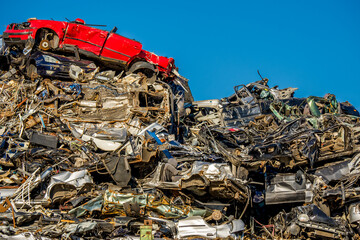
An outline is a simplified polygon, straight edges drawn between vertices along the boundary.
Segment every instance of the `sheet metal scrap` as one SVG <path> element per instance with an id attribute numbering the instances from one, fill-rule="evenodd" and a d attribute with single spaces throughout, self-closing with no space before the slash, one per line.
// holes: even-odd
<path id="1" fill-rule="evenodd" d="M 35 73 L 31 66 L 24 64 L 25 60 L 37 57 L 36 45 L 29 45 L 23 53 L 15 44 L 10 47 L 2 43 L 0 63 L 0 197 L 2 202 L 0 208 L 0 236 L 5 239 L 35 238 L 40 239 L 60 238 L 107 239 L 121 238 L 144 239 L 179 239 L 194 238 L 259 239 L 358 238 L 360 233 L 360 117 L 358 111 L 348 102 L 340 103 L 332 93 L 322 97 L 294 98 L 296 88 L 279 89 L 268 85 L 270 80 L 264 79 L 234 87 L 234 94 L 224 98 L 194 102 L 186 79 L 177 73 L 171 78 L 140 71 L 124 72 L 102 63 L 90 61 L 78 53 L 75 58 L 55 51 L 47 55 L 72 64 L 51 77 L 40 71 Z"/>

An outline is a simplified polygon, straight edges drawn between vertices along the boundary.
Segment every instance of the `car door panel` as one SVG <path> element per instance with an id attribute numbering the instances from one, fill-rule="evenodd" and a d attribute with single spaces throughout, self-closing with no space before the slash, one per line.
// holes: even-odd
<path id="1" fill-rule="evenodd" d="M 103 50 L 102 51 L 101 57 L 109 58 L 113 59 L 117 59 L 123 62 L 128 62 L 130 58 L 139 54 L 142 48 L 142 44 L 138 42 L 124 37 L 114 33 L 110 33 L 110 34 L 106 42 Z"/>
<path id="2" fill-rule="evenodd" d="M 99 55 L 101 51 L 101 49 L 105 41 L 107 34 L 107 32 L 102 30 L 93 28 L 80 24 L 69 23 L 64 42 L 64 44 L 73 45 L 78 47 L 79 49 L 87 51 L 96 54 L 94 55 Z"/>

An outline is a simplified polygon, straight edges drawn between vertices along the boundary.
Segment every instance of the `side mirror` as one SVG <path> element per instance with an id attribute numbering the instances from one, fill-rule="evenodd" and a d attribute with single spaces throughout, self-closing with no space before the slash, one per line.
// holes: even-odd
<path id="1" fill-rule="evenodd" d="M 78 18 L 74 21 L 79 24 L 83 24 L 84 26 L 85 22 L 83 19 Z"/>

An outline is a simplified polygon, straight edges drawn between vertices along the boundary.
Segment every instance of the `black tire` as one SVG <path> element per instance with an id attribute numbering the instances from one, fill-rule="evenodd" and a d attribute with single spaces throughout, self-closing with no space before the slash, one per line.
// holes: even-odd
<path id="1" fill-rule="evenodd" d="M 140 61 L 142 62 L 137 62 L 133 64 L 132 65 L 129 70 L 128 73 L 136 73 L 140 72 L 144 74 L 149 78 L 150 78 L 154 75 L 155 71 L 155 69 L 153 65 L 147 62 L 144 62 Z"/>

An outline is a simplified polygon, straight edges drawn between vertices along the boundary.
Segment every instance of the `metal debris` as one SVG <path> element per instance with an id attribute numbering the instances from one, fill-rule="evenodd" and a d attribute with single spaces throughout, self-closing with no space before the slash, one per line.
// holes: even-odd
<path id="1" fill-rule="evenodd" d="M 0 47 L 0 167 L 0 237 L 6 239 L 192 239 L 196 238 L 217 239 L 342 239 L 359 238 L 360 230 L 360 114 L 349 102 L 340 103 L 332 93 L 322 97 L 295 98 L 296 88 L 269 87 L 267 78 L 234 87 L 234 94 L 220 99 L 194 101 L 186 79 L 179 74 L 172 58 L 161 57 L 142 49 L 142 44 L 116 34 L 116 28 L 109 32 L 93 28 L 80 19 L 70 22 L 30 19 L 22 24 L 10 24 L 4 32 Z"/>

